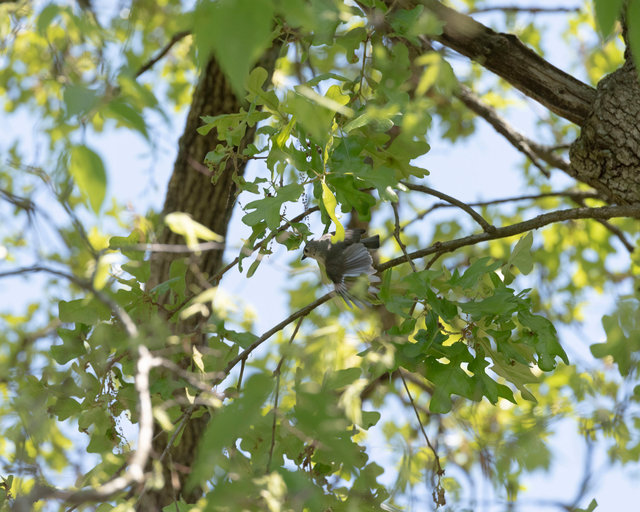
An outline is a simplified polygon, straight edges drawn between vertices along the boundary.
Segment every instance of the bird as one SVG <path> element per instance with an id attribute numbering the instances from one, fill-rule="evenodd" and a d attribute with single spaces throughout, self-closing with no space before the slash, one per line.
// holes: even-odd
<path id="1" fill-rule="evenodd" d="M 372 305 L 365 300 L 356 297 L 350 292 L 345 279 L 356 278 L 362 275 L 367 275 L 370 284 L 379 283 L 381 279 L 376 275 L 370 251 L 380 247 L 379 235 L 363 238 L 365 229 L 350 229 L 345 231 L 345 236 L 343 241 L 332 243 L 331 238 L 336 233 L 328 233 L 316 240 L 309 240 L 303 250 L 302 260 L 308 257 L 315 259 L 324 270 L 334 285 L 334 289 L 343 299 L 349 308 L 353 306 L 360 307 Z M 370 286 L 369 293 L 375 293 L 379 292 L 375 286 Z"/>

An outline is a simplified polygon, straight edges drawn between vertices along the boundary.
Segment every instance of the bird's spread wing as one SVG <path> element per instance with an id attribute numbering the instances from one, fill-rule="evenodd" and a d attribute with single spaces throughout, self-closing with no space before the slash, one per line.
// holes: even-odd
<path id="1" fill-rule="evenodd" d="M 343 277 L 356 277 L 363 274 L 370 274 L 375 272 L 372 266 L 373 261 L 369 252 L 362 243 L 356 243 L 345 248 L 343 254 L 344 258 L 343 263 Z"/>
<path id="2" fill-rule="evenodd" d="M 378 277 L 374 275 L 373 261 L 369 252 L 362 243 L 355 243 L 348 246 L 344 249 L 340 268 L 334 269 L 331 276 L 327 268 L 327 273 L 334 283 L 336 292 L 343 298 L 349 307 L 355 306 L 360 307 L 364 305 L 372 305 L 368 302 L 350 293 L 348 288 L 344 281 L 344 277 L 357 277 L 363 275 L 367 275 L 370 283 L 376 283 L 380 281 Z M 375 286 L 370 286 L 369 292 L 374 294 L 378 291 Z"/>

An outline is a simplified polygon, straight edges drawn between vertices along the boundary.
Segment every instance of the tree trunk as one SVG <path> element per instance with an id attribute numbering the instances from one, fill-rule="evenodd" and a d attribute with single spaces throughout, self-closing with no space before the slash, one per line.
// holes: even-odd
<path id="1" fill-rule="evenodd" d="M 236 97 L 216 61 L 212 58 L 203 71 L 199 82 L 194 92 L 183 135 L 180 139 L 178 152 L 168 187 L 162 215 L 177 212 L 189 213 L 193 219 L 206 226 L 216 233 L 225 236 L 228 224 L 235 201 L 236 188 L 231 172 L 224 172 L 214 186 L 210 176 L 206 174 L 203 162 L 207 153 L 215 148 L 219 142 L 215 129 L 205 136 L 196 133 L 196 129 L 204 124 L 200 118 L 205 115 L 212 116 L 239 111 L 241 103 Z M 175 259 L 183 258 L 184 255 L 169 253 L 155 253 L 152 258 L 151 273 L 148 290 L 169 278 L 169 267 Z M 203 252 L 199 257 L 198 266 L 201 272 L 211 275 L 220 267 L 223 249 Z M 157 242 L 164 244 L 184 244 L 184 239 L 164 226 Z M 241 175 L 244 170 L 243 166 L 238 171 Z"/>
<path id="2" fill-rule="evenodd" d="M 571 173 L 576 179 L 589 184 L 603 193 L 610 201 L 625 204 L 640 203 L 640 108 L 640 86 L 637 71 L 629 54 L 623 66 L 600 81 L 598 85 L 596 97 L 590 114 L 582 127 L 581 135 L 573 144 L 570 151 L 571 163 Z"/>
<path id="3" fill-rule="evenodd" d="M 162 215 L 174 212 L 184 212 L 219 235 L 226 236 L 229 222 L 236 198 L 236 186 L 233 180 L 233 172 L 228 169 L 221 174 L 214 185 L 206 168 L 202 163 L 207 153 L 212 150 L 220 143 L 214 130 L 204 137 L 195 131 L 203 123 L 199 117 L 239 112 L 242 103 L 234 94 L 229 83 L 213 57 L 204 69 L 194 92 L 184 131 L 180 141 L 173 172 L 169 183 Z M 186 496 L 183 491 L 199 441 L 210 416 L 206 414 L 197 418 L 188 418 L 178 443 L 173 445 L 162 461 L 164 484 L 161 488 L 147 490 L 138 502 L 137 511 L 156 512 L 180 497 L 191 503 L 201 497 L 200 489 L 194 489 Z M 154 253 L 151 260 L 151 275 L 147 286 L 147 290 L 169 279 L 170 264 L 185 255 L 170 253 Z M 203 252 L 200 256 L 190 255 L 191 269 L 195 269 L 205 279 L 215 274 L 221 267 L 223 253 L 221 249 Z M 191 320 L 174 325 L 175 334 L 188 335 L 194 344 L 205 343 L 204 335 L 198 330 L 198 321 Z M 166 449 L 168 436 L 158 428 L 154 441 L 152 458 L 157 459 Z M 184 244 L 182 237 L 163 227 L 157 242 L 164 244 Z M 261 65 L 271 72 L 274 65 L 277 47 L 266 53 Z M 256 129 L 248 129 L 243 144 L 251 142 Z M 187 284 L 198 282 L 191 270 L 187 278 Z M 239 175 L 243 175 L 245 166 L 241 164 L 234 172 Z M 187 289 L 187 295 L 193 294 L 196 289 Z M 160 306 L 166 297 L 160 297 Z"/>

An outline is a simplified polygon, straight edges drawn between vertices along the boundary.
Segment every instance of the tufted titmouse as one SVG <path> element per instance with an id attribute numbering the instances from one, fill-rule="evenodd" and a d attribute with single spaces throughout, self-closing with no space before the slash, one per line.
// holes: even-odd
<path id="1" fill-rule="evenodd" d="M 370 305 L 369 303 L 352 295 L 348 289 L 345 278 L 355 278 L 364 274 L 368 275 L 370 284 L 379 282 L 380 278 L 374 275 L 376 271 L 373 267 L 373 261 L 369 249 L 376 249 L 380 247 L 379 235 L 361 239 L 365 229 L 356 229 L 354 230 L 346 230 L 344 242 L 331 243 L 332 234 L 327 234 L 316 240 L 310 240 L 304 248 L 302 259 L 309 257 L 316 259 L 325 269 L 327 275 L 334 285 L 336 291 L 344 300 L 349 307 L 353 305 L 360 307 L 364 304 Z M 368 290 L 374 294 L 378 290 L 372 287 Z"/>

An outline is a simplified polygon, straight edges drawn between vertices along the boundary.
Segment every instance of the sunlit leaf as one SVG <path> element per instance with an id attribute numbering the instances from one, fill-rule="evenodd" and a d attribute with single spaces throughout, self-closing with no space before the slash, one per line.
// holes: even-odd
<path id="1" fill-rule="evenodd" d="M 99 213 L 106 194 L 107 182 L 107 177 L 103 162 L 101 157 L 87 146 L 79 145 L 72 148 L 70 157 L 69 172 L 74 179 L 81 192 L 88 200 L 94 212 Z"/>

